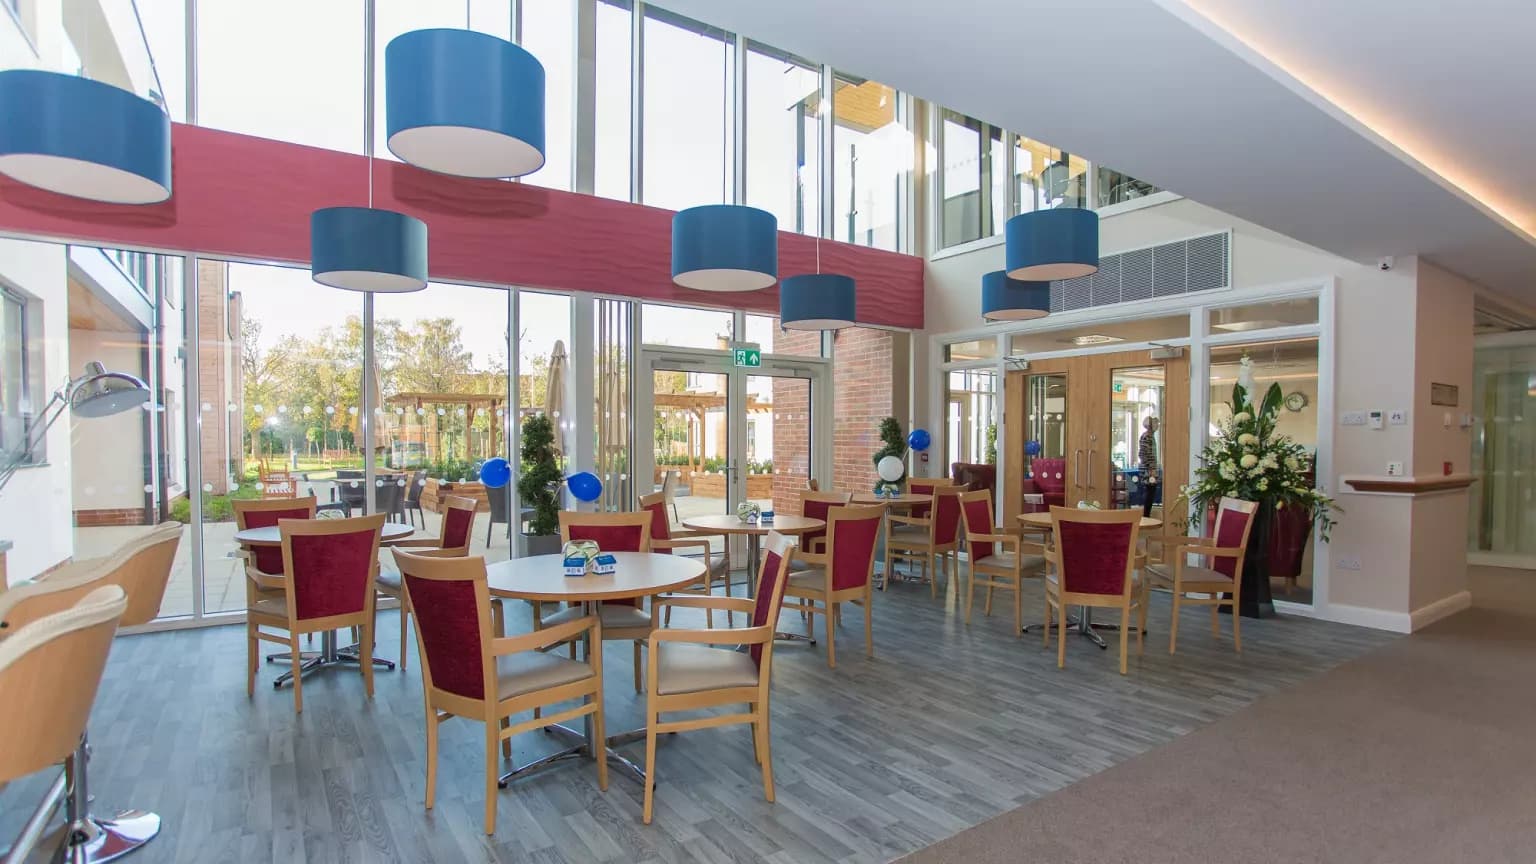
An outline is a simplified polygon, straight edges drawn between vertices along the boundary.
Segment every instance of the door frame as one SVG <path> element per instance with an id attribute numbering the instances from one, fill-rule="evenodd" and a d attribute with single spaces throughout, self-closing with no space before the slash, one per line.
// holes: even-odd
<path id="1" fill-rule="evenodd" d="M 748 377 L 786 377 L 810 380 L 811 389 L 810 477 L 826 487 L 832 478 L 833 406 L 831 360 L 763 353 L 761 367 L 735 367 L 731 349 L 704 349 L 642 344 L 635 353 L 634 417 L 638 419 L 634 428 L 633 466 L 637 479 L 655 475 L 654 424 L 654 412 L 654 372 L 676 371 L 726 375 L 728 421 L 727 434 L 727 510 L 746 500 L 746 473 L 742 470 L 747 451 L 746 386 Z"/>
<path id="2" fill-rule="evenodd" d="M 1026 382 L 1031 375 L 1058 374 L 1066 376 L 1068 389 L 1066 409 L 1068 416 L 1067 451 L 1069 479 L 1066 502 L 1074 502 L 1080 492 L 1078 478 L 1074 476 L 1073 441 L 1080 441 L 1082 423 L 1108 431 L 1112 374 L 1114 369 L 1164 367 L 1164 402 L 1162 408 L 1164 502 L 1168 502 L 1167 488 L 1188 483 L 1191 425 L 1195 422 L 1190 406 L 1190 358 L 1185 354 L 1173 358 L 1155 359 L 1147 349 L 1091 352 L 1030 362 L 1027 369 L 1009 369 L 1005 382 L 1006 415 L 1023 419 L 1027 410 Z M 1101 470 L 1105 493 L 1099 496 L 1107 507 L 1111 458 L 1107 437 L 1098 460 L 1089 452 L 1088 474 L 1091 488 L 1099 487 L 1090 480 Z M 1019 483 L 1007 483 L 1002 494 L 1002 524 L 1009 524 L 1022 511 L 1023 491 Z M 1003 436 L 1007 453 L 1015 457 L 1024 450 L 1025 423 L 1008 423 Z"/>

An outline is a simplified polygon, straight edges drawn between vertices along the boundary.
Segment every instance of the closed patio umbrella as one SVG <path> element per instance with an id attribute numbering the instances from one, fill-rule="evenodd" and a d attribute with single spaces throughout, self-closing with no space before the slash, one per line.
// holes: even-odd
<path id="1" fill-rule="evenodd" d="M 554 344 L 549 363 L 544 411 L 555 425 L 554 448 L 557 453 L 563 453 L 563 432 L 561 424 L 564 399 L 564 379 L 566 375 L 567 354 L 563 341 L 557 340 Z"/>

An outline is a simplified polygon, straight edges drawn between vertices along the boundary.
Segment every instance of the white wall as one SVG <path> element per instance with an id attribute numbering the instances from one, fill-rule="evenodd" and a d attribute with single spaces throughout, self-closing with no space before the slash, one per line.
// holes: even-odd
<path id="1" fill-rule="evenodd" d="M 1429 396 L 1415 365 L 1421 343 L 1427 346 L 1420 359 L 1443 375 L 1465 380 L 1463 394 L 1470 394 L 1472 284 L 1403 256 L 1390 272 L 1336 256 L 1186 199 L 1109 216 L 1101 221 L 1101 253 L 1105 255 L 1225 230 L 1232 231 L 1232 284 L 1239 290 L 1330 278 L 1337 285 L 1335 310 L 1334 417 L 1345 411 L 1403 408 L 1415 417 Z M 1377 430 L 1335 426 L 1332 473 L 1318 479 L 1345 507 L 1327 554 L 1327 600 L 1318 604 L 1318 614 L 1406 629 L 1410 614 L 1464 584 L 1465 513 L 1458 525 L 1436 526 L 1410 546 L 1409 535 L 1428 521 L 1416 518 L 1416 511 L 1450 506 L 1399 495 L 1356 495 L 1341 490 L 1340 475 L 1385 475 L 1387 461 L 1399 461 L 1421 473 L 1431 467 L 1439 473 L 1440 454 L 1454 453 L 1456 466 L 1467 465 L 1466 441 L 1455 437 L 1441 441 L 1437 432 L 1412 423 Z M 926 275 L 928 334 L 974 329 L 980 325 L 979 290 L 981 274 L 1003 267 L 1002 244 L 929 262 Z M 918 392 L 927 393 L 937 357 L 914 372 L 922 378 Z M 1414 551 L 1434 547 L 1439 558 L 1415 567 Z M 1340 558 L 1358 559 L 1360 570 L 1338 568 Z M 942 415 L 928 411 L 931 428 L 943 429 Z M 1445 578 L 1430 578 L 1431 565 Z M 1464 494 L 1457 505 L 1465 511 Z"/>
<path id="2" fill-rule="evenodd" d="M 49 431 L 46 441 L 47 465 L 21 469 L 0 494 L 0 538 L 16 544 L 7 557 L 8 578 L 13 582 L 31 577 L 68 559 L 73 552 L 70 425 L 63 419 Z M 65 246 L 0 239 L 0 283 L 41 307 L 42 332 L 31 335 L 35 357 L 42 359 L 42 389 L 32 394 L 39 412 L 51 391 L 67 379 L 69 359 Z"/>

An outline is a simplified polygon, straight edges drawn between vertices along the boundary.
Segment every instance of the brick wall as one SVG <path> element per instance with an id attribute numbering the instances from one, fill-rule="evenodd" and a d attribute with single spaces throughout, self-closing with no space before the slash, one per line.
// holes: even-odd
<path id="1" fill-rule="evenodd" d="M 854 492 L 869 491 L 877 478 L 871 458 L 879 447 L 878 428 L 881 419 L 893 413 L 895 334 L 884 330 L 848 328 L 836 334 L 833 375 L 833 444 L 832 489 Z M 809 450 L 809 425 L 805 421 L 808 394 L 804 383 L 790 379 L 774 380 L 774 510 L 798 514 L 798 500 L 808 475 L 804 460 Z M 820 333 L 792 332 L 775 333 L 774 352 L 815 355 Z"/>
<path id="2" fill-rule="evenodd" d="M 881 420 L 893 412 L 893 358 L 895 334 L 888 331 L 862 328 L 848 328 L 837 333 L 834 352 L 833 487 L 841 491 L 859 492 L 871 490 L 877 478 L 872 459 L 874 452 L 879 448 L 878 427 Z"/>

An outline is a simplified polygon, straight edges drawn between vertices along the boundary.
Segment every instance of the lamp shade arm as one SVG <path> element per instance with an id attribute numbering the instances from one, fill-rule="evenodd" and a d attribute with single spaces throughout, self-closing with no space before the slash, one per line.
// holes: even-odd
<path id="1" fill-rule="evenodd" d="M 66 393 L 72 389 L 69 383 L 55 392 L 40 414 L 27 429 L 23 441 L 23 446 L 18 452 L 0 471 L 0 490 L 4 489 L 18 469 L 26 464 L 37 445 L 64 412 L 68 398 Z"/>

